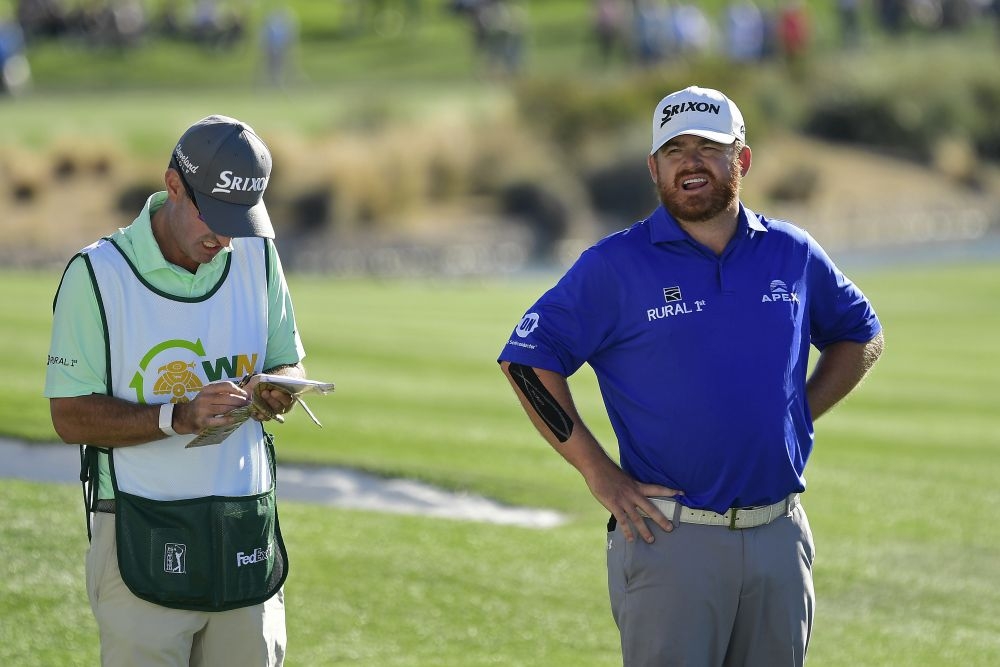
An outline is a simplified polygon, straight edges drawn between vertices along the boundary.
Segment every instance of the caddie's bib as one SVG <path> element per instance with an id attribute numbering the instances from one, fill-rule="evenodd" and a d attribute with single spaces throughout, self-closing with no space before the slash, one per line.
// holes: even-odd
<path id="1" fill-rule="evenodd" d="M 275 508 L 273 448 L 260 423 L 250 419 L 220 444 L 186 449 L 194 434 L 175 436 L 136 446 L 115 448 L 108 454 L 115 493 L 119 566 L 125 583 L 136 596 L 165 606 L 214 612 L 263 602 L 279 589 L 287 574 L 287 560 Z M 267 340 L 267 266 L 263 239 L 235 239 L 221 281 L 203 297 L 187 298 L 164 293 L 147 283 L 112 239 L 101 240 L 84 250 L 103 318 L 108 361 L 108 394 L 136 403 L 152 404 L 189 402 L 207 383 L 234 380 L 262 370 Z"/>
<path id="2" fill-rule="evenodd" d="M 266 250 L 262 239 L 234 239 L 228 267 L 216 287 L 200 298 L 183 298 L 164 293 L 146 283 L 113 241 L 103 239 L 84 251 L 95 278 L 95 288 L 104 318 L 109 365 L 109 394 L 133 402 L 151 404 L 188 402 L 208 383 L 238 379 L 247 374 L 261 371 L 266 349 L 267 329 Z M 265 492 L 271 485 L 271 473 L 265 451 L 262 425 L 250 419 L 220 445 L 185 449 L 193 435 L 176 436 L 132 447 L 119 448 L 114 455 L 119 489 L 149 499 L 172 500 L 212 495 L 237 496 Z"/>

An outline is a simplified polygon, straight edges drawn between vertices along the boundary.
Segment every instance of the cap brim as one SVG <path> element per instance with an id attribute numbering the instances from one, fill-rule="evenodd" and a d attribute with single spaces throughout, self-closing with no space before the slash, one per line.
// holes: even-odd
<path id="1" fill-rule="evenodd" d="M 218 235 L 235 238 L 242 237 L 261 237 L 273 239 L 275 235 L 263 199 L 251 206 L 222 202 L 211 197 L 196 195 L 198 207 L 203 219 L 208 227 Z"/>
<path id="2" fill-rule="evenodd" d="M 664 137 L 651 147 L 650 156 L 665 144 L 672 139 L 678 136 L 685 135 L 693 135 L 702 137 L 718 143 L 729 145 L 734 143 L 736 139 L 735 135 L 707 130 L 693 129 L 686 129 Z"/>

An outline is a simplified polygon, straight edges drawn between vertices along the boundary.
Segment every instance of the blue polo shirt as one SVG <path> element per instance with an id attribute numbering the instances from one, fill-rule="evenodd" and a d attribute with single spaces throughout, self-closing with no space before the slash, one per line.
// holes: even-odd
<path id="1" fill-rule="evenodd" d="M 720 257 L 691 238 L 663 207 L 631 227 L 607 237 L 583 253 L 573 267 L 529 309 L 503 349 L 499 359 L 553 371 L 568 377 L 586 362 L 594 369 L 617 440 L 622 468 L 640 481 L 684 490 L 683 504 L 717 511 L 772 503 L 805 488 L 804 469 L 813 446 L 813 427 L 805 389 L 810 344 L 821 350 L 838 341 L 868 342 L 882 329 L 867 298 L 836 266 L 811 235 L 789 223 L 760 216 L 740 205 L 738 230 Z"/>

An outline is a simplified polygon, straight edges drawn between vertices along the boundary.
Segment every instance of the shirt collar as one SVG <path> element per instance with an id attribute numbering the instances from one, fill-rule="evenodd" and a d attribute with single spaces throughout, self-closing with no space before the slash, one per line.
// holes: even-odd
<path id="1" fill-rule="evenodd" d="M 152 194 L 147 200 L 145 206 L 130 226 L 119 230 L 113 237 L 134 265 L 138 267 L 143 276 L 159 287 L 181 283 L 195 287 L 203 283 L 214 283 L 225 268 L 232 246 L 225 248 L 207 264 L 202 264 L 194 274 L 172 264 L 165 259 L 152 231 L 151 217 L 167 202 L 167 193 L 163 191 Z M 167 289 L 173 293 L 177 291 Z"/>
<path id="2" fill-rule="evenodd" d="M 156 211 L 163 206 L 167 198 L 166 192 L 157 192 L 148 198 L 144 207 L 128 229 L 130 242 L 135 256 L 141 258 L 144 271 L 150 271 L 167 268 L 171 266 L 164 258 L 152 231 L 151 218 Z"/>
<path id="3" fill-rule="evenodd" d="M 661 205 L 649 216 L 650 230 L 650 243 L 664 243 L 688 240 L 689 236 L 679 225 L 675 218 Z M 755 232 L 766 232 L 767 228 L 759 216 L 739 202 L 738 221 L 738 231 L 744 235 L 750 236 Z"/>

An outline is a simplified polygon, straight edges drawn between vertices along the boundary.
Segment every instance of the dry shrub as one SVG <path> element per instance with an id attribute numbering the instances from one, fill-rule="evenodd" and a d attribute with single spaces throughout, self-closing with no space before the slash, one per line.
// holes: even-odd
<path id="1" fill-rule="evenodd" d="M 593 221 L 587 196 L 572 170 L 562 163 L 550 142 L 537 138 L 513 118 L 454 115 L 422 121 L 417 129 L 401 120 L 336 131 L 317 136 L 288 131 L 265 134 L 273 156 L 273 171 L 265 199 L 279 237 L 323 243 L 323 235 L 356 236 L 359 241 L 374 238 L 419 240 L 471 234 L 512 224 L 527 228 L 549 245 L 570 226 L 572 231 Z M 0 158 L 8 212 L 14 184 L 20 197 L 30 200 L 12 220 L 25 244 L 48 248 L 53 255 L 64 258 L 87 243 L 131 222 L 150 194 L 163 188 L 164 159 L 124 156 L 117 147 L 82 138 L 60 140 L 44 151 L 35 153 L 3 149 Z"/>
<path id="2" fill-rule="evenodd" d="M 586 226 L 593 222 L 587 196 L 573 172 L 560 162 L 551 143 L 537 138 L 511 118 L 453 117 L 424 121 L 416 132 L 411 125 L 398 122 L 338 132 L 320 137 L 268 136 L 275 162 L 267 199 L 276 226 L 311 234 L 327 232 L 343 235 L 410 237 L 445 234 L 488 221 L 522 224 L 549 244 L 568 227 Z"/>
<path id="3" fill-rule="evenodd" d="M 50 151 L 51 174 L 57 181 L 78 177 L 86 177 L 111 178 L 118 167 L 127 161 L 119 145 L 110 141 L 78 137 L 63 137 L 54 144 Z"/>
<path id="4" fill-rule="evenodd" d="M 975 149 L 971 142 L 966 139 L 955 136 L 939 139 L 932 147 L 932 163 L 935 169 L 956 182 L 974 185 L 979 167 Z"/>
<path id="5" fill-rule="evenodd" d="M 0 154 L 0 182 L 5 184 L 3 195 L 4 199 L 17 205 L 29 204 L 37 200 L 45 190 L 47 182 L 44 157 L 21 148 L 9 146 L 3 148 Z"/>
<path id="6" fill-rule="evenodd" d="M 129 179 L 142 178 L 143 168 L 123 156 L 114 144 L 85 139 L 63 138 L 41 151 L 12 146 L 0 147 L 0 197 L 5 229 L 13 240 L 0 254 L 0 262 L 8 263 L 61 264 L 84 245 L 130 222 L 138 210 L 120 212 L 116 205 L 122 188 L 116 180 L 127 174 Z"/>
<path id="7" fill-rule="evenodd" d="M 793 202 L 808 203 L 815 195 L 820 185 L 820 176 L 816 167 L 810 164 L 794 163 L 789 165 L 783 176 L 776 180 L 766 192 L 771 200 L 781 202 Z"/>
<path id="8" fill-rule="evenodd" d="M 469 176 L 474 158 L 474 141 L 469 127 L 458 124 L 422 126 L 419 132 L 400 126 L 384 127 L 378 130 L 340 133 L 314 138 L 283 136 L 269 138 L 275 165 L 268 193 L 269 207 L 273 201 L 276 208 L 286 206 L 290 215 L 305 202 L 315 204 L 327 192 L 330 221 L 338 232 L 367 231 L 392 231 L 435 204 L 449 202 L 469 192 Z"/>

